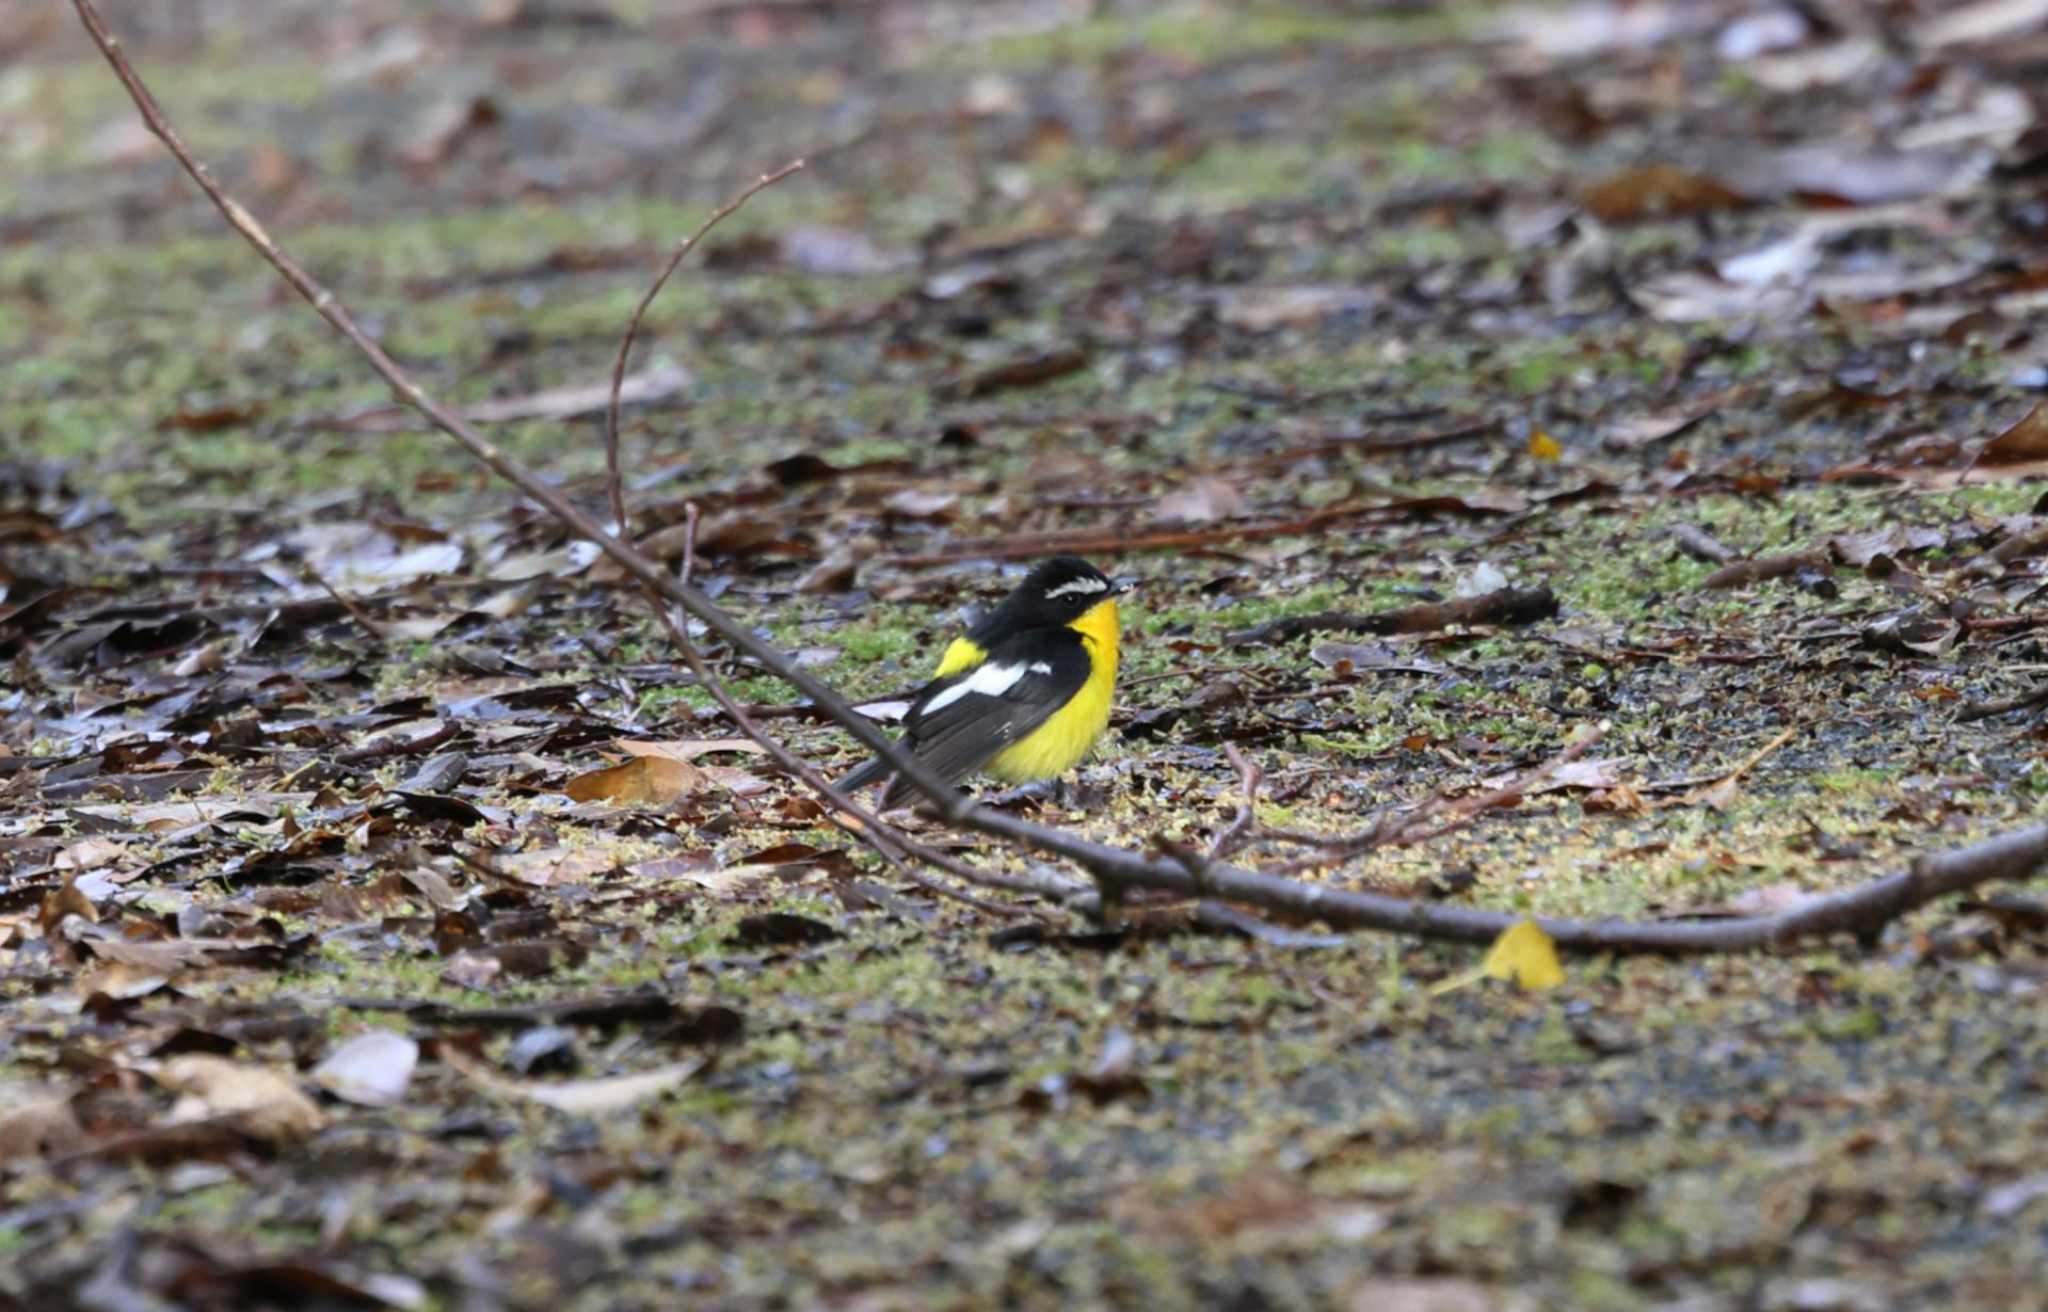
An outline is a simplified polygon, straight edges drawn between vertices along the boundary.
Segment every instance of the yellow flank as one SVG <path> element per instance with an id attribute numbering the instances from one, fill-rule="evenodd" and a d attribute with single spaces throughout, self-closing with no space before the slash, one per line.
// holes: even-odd
<path id="1" fill-rule="evenodd" d="M 1090 658 L 1090 674 L 1078 693 L 1037 728 L 993 757 L 984 770 L 1007 783 L 1021 783 L 1057 777 L 1084 758 L 1107 727 L 1118 662 L 1119 633 L 1117 603 L 1105 598 L 1068 626 L 1082 637 Z M 941 672 L 957 657 L 966 640 L 956 640 L 942 661 Z"/>
<path id="2" fill-rule="evenodd" d="M 963 637 L 954 639 L 946 649 L 939 664 L 933 674 L 933 678 L 943 678 L 970 668 L 983 662 L 987 654 L 979 645 Z"/>

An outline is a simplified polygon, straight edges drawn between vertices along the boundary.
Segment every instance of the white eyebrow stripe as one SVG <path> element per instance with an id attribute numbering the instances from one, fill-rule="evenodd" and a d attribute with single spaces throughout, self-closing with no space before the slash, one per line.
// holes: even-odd
<path id="1" fill-rule="evenodd" d="M 1071 593 L 1095 593 L 1107 591 L 1109 586 L 1103 579 L 1084 576 L 1048 590 L 1044 594 L 1047 600 L 1056 599 Z"/>
<path id="2" fill-rule="evenodd" d="M 1007 665 L 985 664 L 977 668 L 964 679 L 934 696 L 922 709 L 921 715 L 934 713 L 972 694 L 999 696 L 1023 679 L 1030 670 L 1024 665 Z M 1050 674 L 1050 667 L 1043 671 Z"/>

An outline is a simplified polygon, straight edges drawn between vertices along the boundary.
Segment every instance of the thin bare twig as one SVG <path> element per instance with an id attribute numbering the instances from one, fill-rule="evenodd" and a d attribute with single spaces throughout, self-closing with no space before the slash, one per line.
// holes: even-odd
<path id="1" fill-rule="evenodd" d="M 301 562 L 302 573 L 320 588 L 335 602 L 340 605 L 355 622 L 373 641 L 376 646 L 388 650 L 391 645 L 387 636 L 382 630 L 353 600 L 342 593 L 309 562 Z"/>
<path id="2" fill-rule="evenodd" d="M 1958 712 L 1956 719 L 1958 723 L 1967 723 L 2017 711 L 2035 709 L 2048 704 L 2048 684 L 2043 684 L 2017 696 L 1997 701 L 1968 704 Z"/>
<path id="3" fill-rule="evenodd" d="M 1226 757 L 1237 770 L 1244 799 L 1227 829 L 1217 835 L 1206 854 L 1210 863 L 1227 860 L 1245 845 L 1252 835 L 1256 821 L 1256 804 L 1258 791 L 1263 781 L 1263 772 L 1232 743 L 1225 746 Z"/>
<path id="4" fill-rule="evenodd" d="M 900 566 L 945 565 L 963 560 L 1017 560 L 1062 554 L 1091 555 L 1128 553 L 1143 550 L 1183 549 L 1304 535 L 1331 525 L 1369 517 L 1437 510 L 1446 514 L 1488 515 L 1496 512 L 1465 507 L 1453 498 L 1426 498 L 1384 504 L 1325 507 L 1285 520 L 1229 525 L 1203 529 L 1149 528 L 1017 535 L 999 539 L 965 540 L 942 544 L 934 551 L 886 557 L 890 563 Z"/>
<path id="5" fill-rule="evenodd" d="M 685 257 L 718 224 L 746 204 L 755 194 L 805 168 L 805 161 L 801 157 L 768 174 L 763 175 L 709 215 L 697 229 L 677 245 L 631 315 L 613 367 L 607 411 L 606 442 L 608 497 L 613 519 L 613 532 L 624 538 L 628 533 L 618 454 L 621 396 L 629 355 L 647 310 Z"/>
<path id="6" fill-rule="evenodd" d="M 1672 540 L 1688 555 L 1697 560 L 1718 565 L 1726 565 L 1740 559 L 1740 554 L 1696 525 L 1689 523 L 1680 523 L 1671 532 Z"/>
<path id="7" fill-rule="evenodd" d="M 1487 942 L 1524 918 L 1521 914 L 1450 907 L 1311 884 L 1215 863 L 1201 881 L 1173 859 L 1136 853 L 978 806 L 810 674 L 694 588 L 680 583 L 654 561 L 613 534 L 427 393 L 367 335 L 337 298 L 289 256 L 186 148 L 89 0 L 72 0 L 81 22 L 154 133 L 238 233 L 357 350 L 398 396 L 487 467 L 601 550 L 639 583 L 704 622 L 707 628 L 791 685 L 928 797 L 939 816 L 954 825 L 1073 862 L 1094 876 L 1106 899 L 1139 888 L 1186 895 L 1201 892 L 1221 899 L 1323 920 L 1335 927 L 1379 930 L 1448 941 Z M 1555 919 L 1537 921 L 1556 943 L 1567 950 L 1695 953 L 1751 951 L 1842 931 L 1868 938 L 1897 917 L 1931 901 L 1993 879 L 2022 879 L 2048 864 L 2048 825 L 2037 825 L 1951 852 L 1922 856 L 1908 871 L 1812 900 L 1785 913 L 1701 923 Z"/>
<path id="8" fill-rule="evenodd" d="M 1638 792 L 1664 792 L 1685 789 L 1683 795 L 1652 804 L 1655 809 L 1692 805 L 1708 800 L 1715 790 L 1732 786 L 1751 770 L 1781 748 L 1795 736 L 1798 726 L 1787 727 L 1766 744 L 1730 768 L 1717 774 L 1672 781 L 1664 781 L 1642 785 Z"/>
<path id="9" fill-rule="evenodd" d="M 1805 570 L 1828 571 L 1832 563 L 1825 552 L 1814 550 L 1764 557 L 1741 558 L 1729 562 L 1700 581 L 1699 588 L 1713 590 L 1735 588 L 1794 575 Z"/>
<path id="10" fill-rule="evenodd" d="M 1281 618 L 1229 634 L 1228 641 L 1241 646 L 1283 640 L 1314 632 L 1335 631 L 1381 635 L 1411 634 L 1438 631 L 1455 624 L 1521 625 L 1549 618 L 1558 613 L 1558 599 L 1549 587 L 1523 588 L 1506 587 L 1475 596 L 1401 607 L 1368 614 L 1331 612 Z"/>

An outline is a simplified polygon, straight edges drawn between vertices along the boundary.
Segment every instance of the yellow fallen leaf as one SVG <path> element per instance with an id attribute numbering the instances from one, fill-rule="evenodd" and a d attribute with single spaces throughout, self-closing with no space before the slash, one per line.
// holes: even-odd
<path id="1" fill-rule="evenodd" d="M 1479 966 L 1438 982 L 1429 989 L 1430 996 L 1438 996 L 1468 987 L 1486 978 L 1494 978 L 1512 982 L 1525 991 L 1542 991 L 1564 983 L 1564 974 L 1552 939 L 1534 920 L 1523 920 L 1509 927 L 1498 936 Z"/>
<path id="2" fill-rule="evenodd" d="M 1544 429 L 1537 428 L 1532 430 L 1528 445 L 1529 454 L 1537 461 L 1552 462 L 1559 460 L 1564 452 L 1560 443 Z"/>
<path id="3" fill-rule="evenodd" d="M 662 805 L 707 788 L 710 782 L 701 770 L 684 762 L 664 756 L 637 756 L 619 765 L 588 772 L 570 779 L 564 788 L 566 795 L 579 802 L 606 801 L 624 804 Z"/>
<path id="4" fill-rule="evenodd" d="M 1552 938 L 1534 920 L 1523 920 L 1504 931 L 1495 941 L 1481 965 L 1481 972 L 1487 976 L 1512 982 L 1525 991 L 1541 991 L 1556 987 L 1564 982 L 1565 976 Z"/>

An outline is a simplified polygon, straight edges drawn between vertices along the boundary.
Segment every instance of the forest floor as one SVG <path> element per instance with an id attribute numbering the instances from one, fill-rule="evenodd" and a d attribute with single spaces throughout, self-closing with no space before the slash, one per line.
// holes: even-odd
<path id="1" fill-rule="evenodd" d="M 1444 836 L 1316 871 L 1333 885 L 1540 914 L 1661 918 L 1769 911 L 2031 821 L 2048 783 L 2042 712 L 2047 350 L 2048 133 L 2036 126 L 2048 38 L 2023 4 L 1786 8 L 1686 1 L 1553 9 L 1384 5 L 508 2 L 436 6 L 195 3 L 108 15 L 193 148 L 403 364 L 596 514 L 604 508 L 601 394 L 628 315 L 671 244 L 745 181 L 800 154 L 811 164 L 723 227 L 655 304 L 633 362 L 623 455 L 636 534 L 673 562 L 686 502 L 703 509 L 697 578 L 727 607 L 863 704 L 915 689 L 942 643 L 1055 539 L 1137 577 L 1114 729 L 1067 804 L 1016 802 L 1040 819 L 1134 847 L 1211 840 L 1244 800 L 1230 745 L 1263 767 L 1260 822 L 1335 834 L 1390 806 L 1471 797 L 1603 734 L 1542 790 Z M 1993 888 L 1910 915 L 1876 941 L 1707 960 L 1573 957 L 1558 989 L 1432 988 L 1472 968 L 1477 950 L 1255 921 L 1221 932 L 1159 907 L 1111 929 L 1020 903 L 993 913 L 930 895 L 849 842 L 721 716 L 617 573 L 408 414 L 217 218 L 150 137 L 64 7 L 0 3 L 0 1308 L 1313 1307 L 1484 1309 L 2048 1309 L 2048 882 Z M 1241 637 L 1267 620 L 1472 595 L 1548 586 L 1555 616 L 1400 636 Z M 764 722 L 835 773 L 861 755 L 776 680 L 713 648 Z M 1022 859 L 960 839 L 954 850 L 999 871 Z"/>

